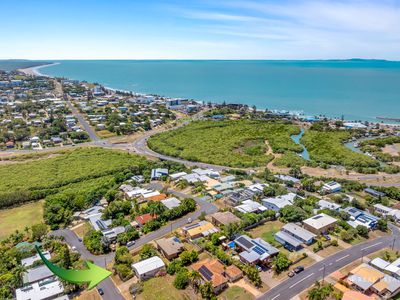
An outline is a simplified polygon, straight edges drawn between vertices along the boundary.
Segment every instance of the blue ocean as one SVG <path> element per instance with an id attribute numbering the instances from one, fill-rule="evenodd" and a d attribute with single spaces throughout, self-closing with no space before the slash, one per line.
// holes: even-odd
<path id="1" fill-rule="evenodd" d="M 254 105 L 259 109 L 270 109 L 294 111 L 301 111 L 306 115 L 322 115 L 341 118 L 343 115 L 346 120 L 365 120 L 377 122 L 376 116 L 400 118 L 400 62 L 368 60 L 288 61 L 221 61 L 209 60 L 205 61 L 169 60 L 86 60 L 69 61 L 57 61 L 59 64 L 41 68 L 40 72 L 46 75 L 76 79 L 99 83 L 111 88 L 149 94 L 156 94 L 171 97 L 180 97 L 203 101 L 235 103 Z"/>

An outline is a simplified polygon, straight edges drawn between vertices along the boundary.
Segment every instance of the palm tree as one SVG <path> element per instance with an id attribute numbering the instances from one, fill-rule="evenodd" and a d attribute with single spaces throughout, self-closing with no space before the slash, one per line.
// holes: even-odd
<path id="1" fill-rule="evenodd" d="M 17 264 L 13 270 L 14 280 L 14 286 L 17 287 L 22 285 L 22 279 L 23 275 L 26 271 L 26 268 L 23 266 L 19 264 Z"/>

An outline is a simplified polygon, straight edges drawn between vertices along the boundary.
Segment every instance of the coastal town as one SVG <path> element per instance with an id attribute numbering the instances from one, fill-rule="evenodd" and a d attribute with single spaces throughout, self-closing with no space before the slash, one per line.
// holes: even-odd
<path id="1" fill-rule="evenodd" d="M 114 299 L 262 299 L 274 300 L 337 299 L 353 300 L 396 299 L 400 293 L 400 125 L 299 115 L 284 111 L 263 110 L 238 104 L 217 104 L 113 90 L 98 84 L 63 78 L 50 78 L 25 69 L 0 73 L 0 105 L 1 159 L 0 220 L 5 220 L 0 232 L 0 298 L 21 300 Z M 83 270 L 88 260 L 113 274 L 89 291 L 87 283 L 72 283 L 57 277 L 42 261 L 35 247 L 40 249 L 47 259 L 61 268 Z M 35 219 L 28 224 L 22 218 L 17 223 L 18 209 L 26 211 L 31 204 Z"/>

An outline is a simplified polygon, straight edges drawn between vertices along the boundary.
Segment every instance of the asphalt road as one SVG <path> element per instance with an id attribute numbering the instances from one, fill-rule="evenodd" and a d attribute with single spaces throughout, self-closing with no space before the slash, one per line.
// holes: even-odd
<path id="1" fill-rule="evenodd" d="M 64 236 L 66 243 L 72 247 L 75 247 L 77 252 L 79 252 L 84 260 L 88 260 L 92 261 L 97 265 L 105 268 L 108 263 L 112 261 L 114 257 L 114 252 L 106 255 L 101 255 L 97 256 L 90 253 L 83 244 L 78 238 L 74 232 L 68 229 L 62 229 L 51 232 L 53 235 L 60 236 Z M 100 288 L 104 290 L 104 295 L 101 297 L 106 300 L 125 300 L 109 277 L 97 285 L 96 289 Z"/>
<path id="2" fill-rule="evenodd" d="M 140 137 L 133 142 L 132 145 L 133 148 L 136 153 L 141 155 L 155 157 L 159 159 L 164 160 L 172 161 L 180 163 L 190 167 L 196 166 L 198 167 L 212 169 L 216 171 L 220 171 L 233 169 L 229 167 L 199 162 L 195 162 L 182 159 L 174 157 L 167 156 L 156 152 L 148 148 L 147 143 L 148 138 L 155 134 L 160 133 L 157 131 L 150 131 L 145 133 Z"/>
<path id="3" fill-rule="evenodd" d="M 77 118 L 79 122 L 84 128 L 89 135 L 91 140 L 96 142 L 100 140 L 95 131 L 86 120 L 79 112 L 71 102 L 69 99 L 66 102 L 73 115 Z"/>
<path id="4" fill-rule="evenodd" d="M 380 250 L 384 248 L 389 248 L 393 246 L 397 249 L 400 249 L 400 229 L 392 225 L 390 225 L 394 236 L 384 236 L 352 247 L 341 251 L 330 256 L 321 261 L 314 264 L 292 278 L 288 278 L 284 281 L 257 298 L 260 300 L 287 300 L 292 298 L 311 286 L 317 281 L 342 268 L 348 264 L 358 260 L 362 261 L 364 257 L 372 253 Z"/>

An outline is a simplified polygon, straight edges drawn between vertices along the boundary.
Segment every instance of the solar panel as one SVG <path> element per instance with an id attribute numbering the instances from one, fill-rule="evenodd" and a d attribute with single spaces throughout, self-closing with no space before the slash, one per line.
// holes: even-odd
<path id="1" fill-rule="evenodd" d="M 252 250 L 256 252 L 257 254 L 261 255 L 265 253 L 265 251 L 261 248 L 258 246 L 257 246 L 252 249 Z"/>
<path id="2" fill-rule="evenodd" d="M 202 266 L 199 268 L 199 272 L 206 280 L 210 281 L 212 278 L 213 274 L 206 266 Z"/>
<path id="3" fill-rule="evenodd" d="M 324 216 L 318 215 L 312 218 L 315 220 L 322 218 Z"/>
<path id="4" fill-rule="evenodd" d="M 254 246 L 254 244 L 253 243 L 249 241 L 245 238 L 241 236 L 242 237 L 240 237 L 236 240 L 241 244 L 248 249 L 252 249 L 250 248 Z"/>

